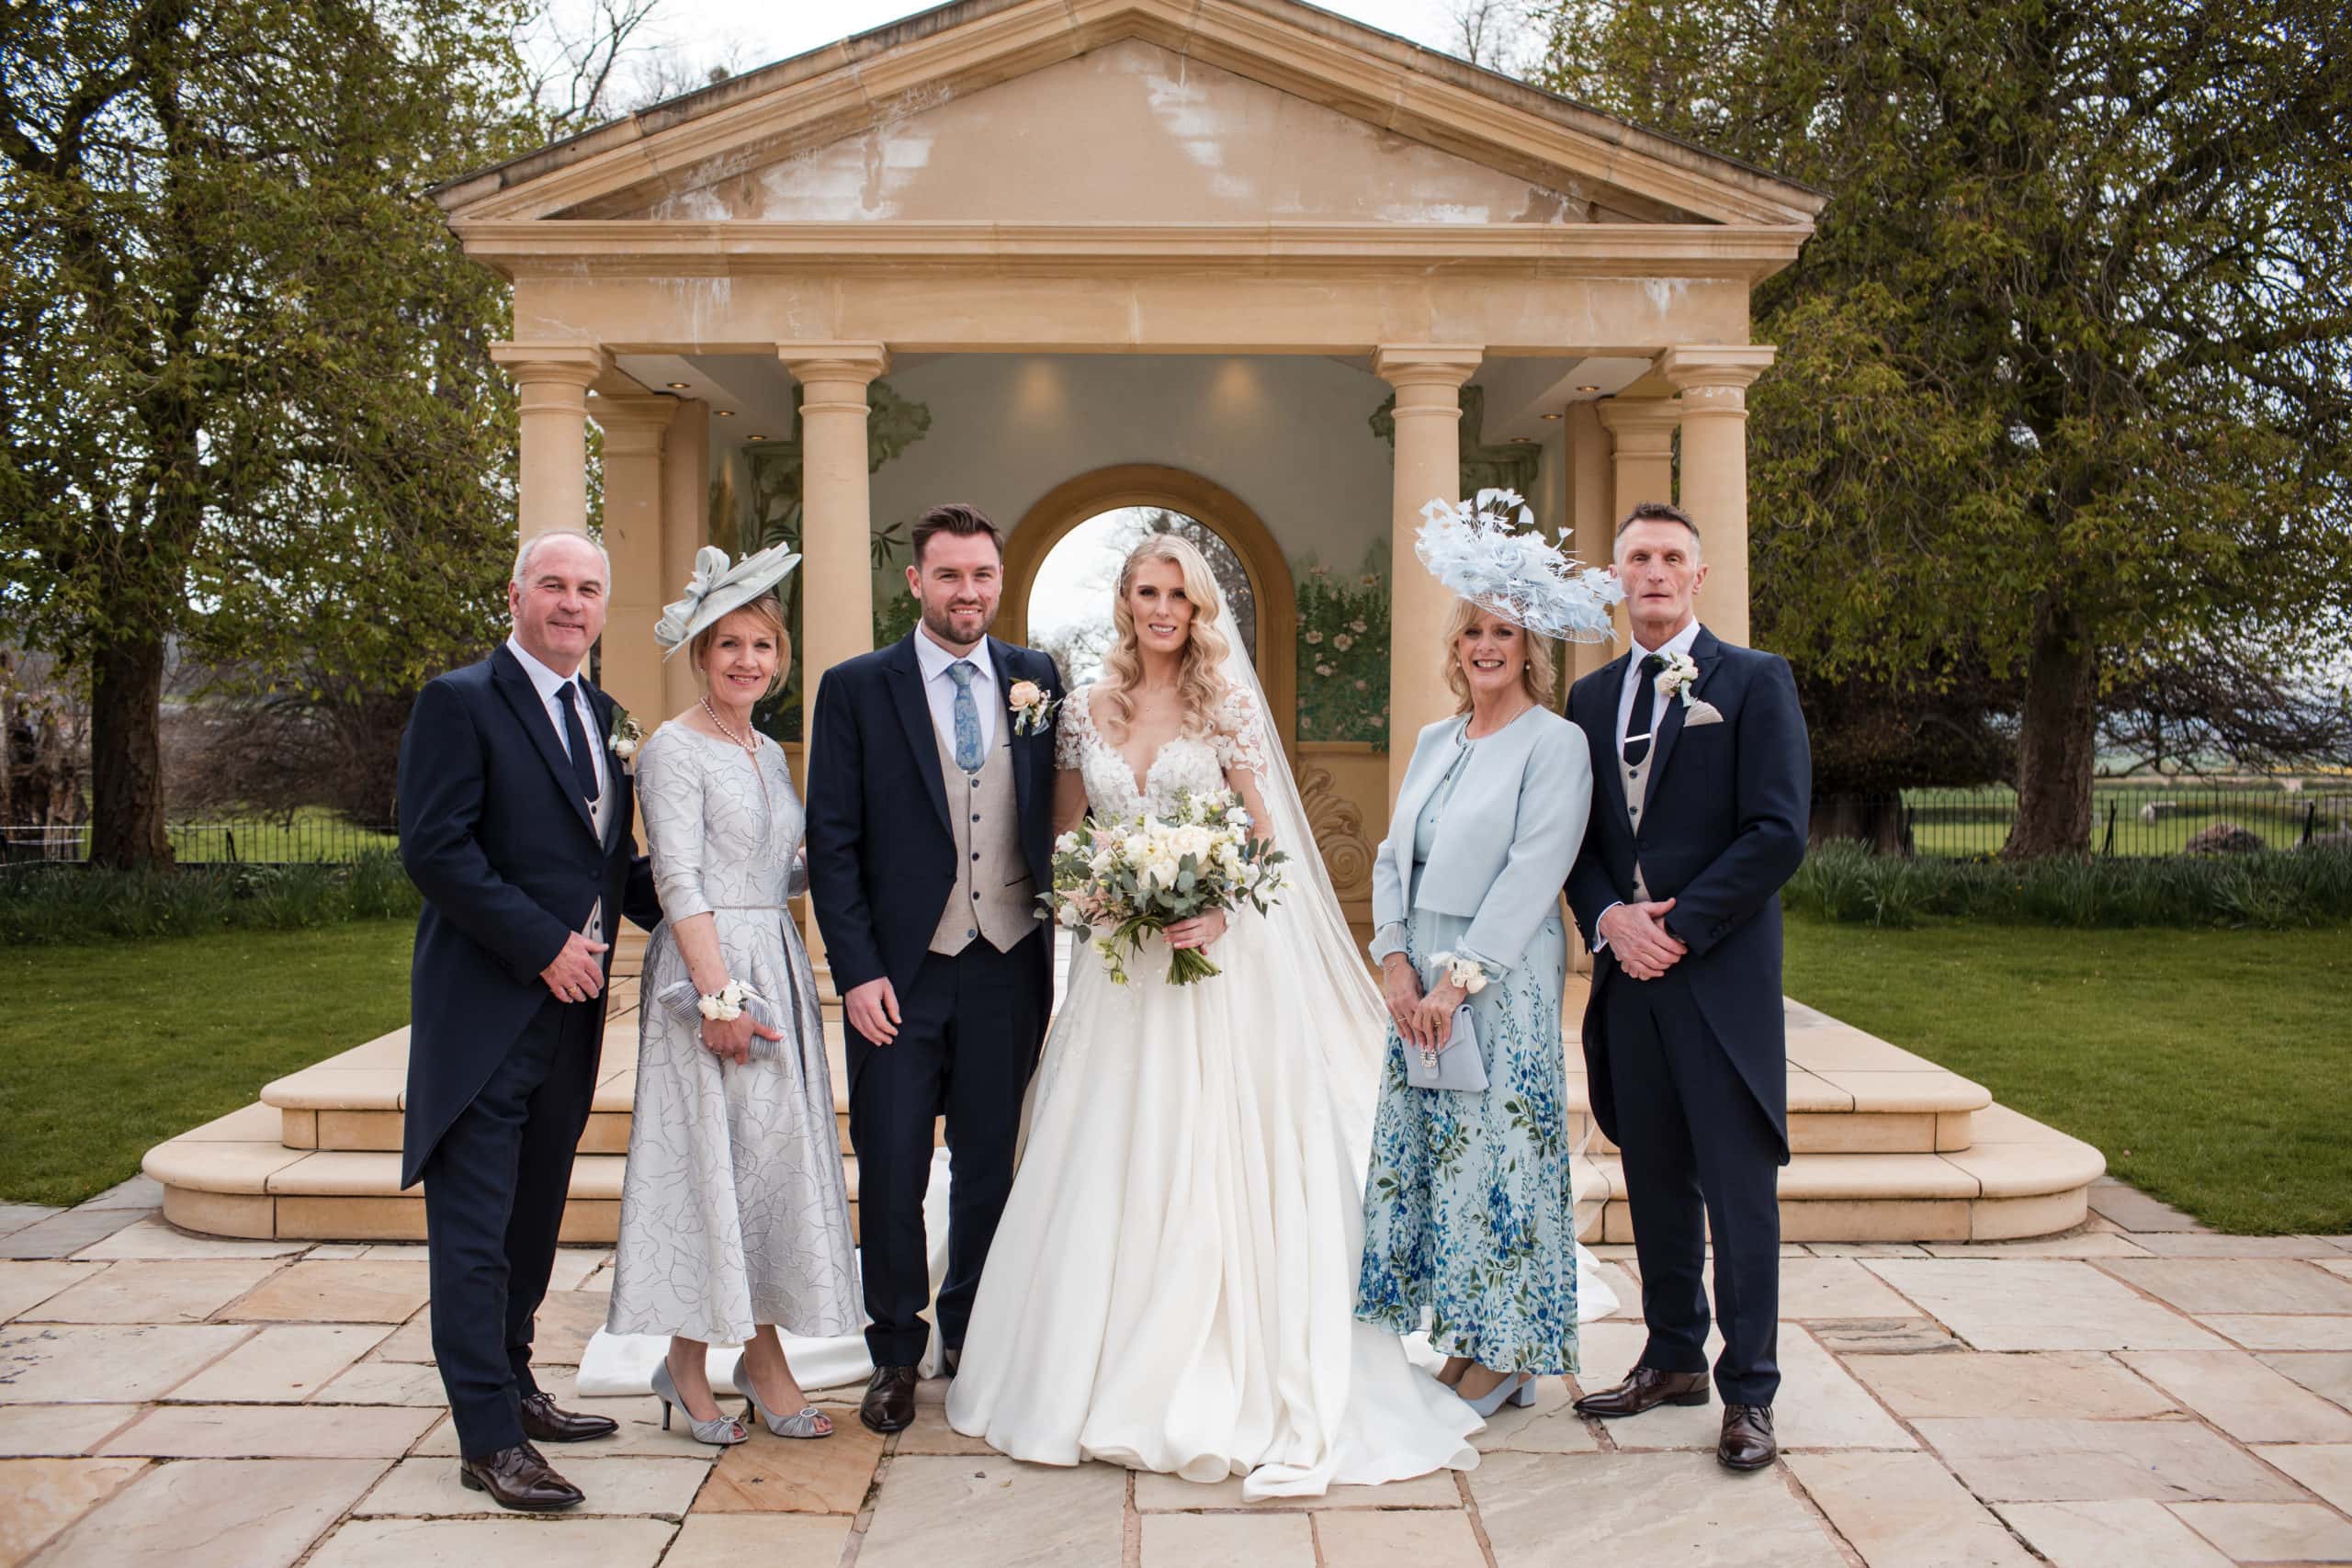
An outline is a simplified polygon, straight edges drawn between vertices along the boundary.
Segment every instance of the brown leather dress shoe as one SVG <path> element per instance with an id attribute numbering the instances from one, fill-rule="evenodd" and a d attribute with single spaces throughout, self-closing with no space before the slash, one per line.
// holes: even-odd
<path id="1" fill-rule="evenodd" d="M 1718 1450 L 1718 1461 L 1727 1469 L 1743 1472 L 1758 1470 L 1770 1466 L 1777 1456 L 1777 1444 L 1773 1429 L 1773 1416 L 1771 1407 L 1726 1403 Z"/>
<path id="2" fill-rule="evenodd" d="M 563 1443 L 586 1441 L 611 1436 L 617 1432 L 617 1421 L 608 1416 L 567 1412 L 558 1407 L 549 1394 L 538 1393 L 520 1400 L 520 1425 L 531 1440 Z"/>
<path id="3" fill-rule="evenodd" d="M 584 1494 L 546 1464 L 528 1443 L 499 1450 L 487 1456 L 462 1458 L 459 1468 L 459 1480 L 466 1489 L 487 1493 L 500 1507 L 521 1512 L 553 1512 L 570 1508 L 584 1501 Z"/>
<path id="4" fill-rule="evenodd" d="M 913 1423 L 919 1371 L 912 1366 L 877 1366 L 859 1406 L 860 1419 L 871 1429 L 883 1434 L 901 1430 Z"/>
<path id="5" fill-rule="evenodd" d="M 1578 1414 L 1603 1418 L 1614 1418 L 1639 1415 L 1665 1403 L 1683 1406 L 1701 1406 L 1710 1403 L 1709 1378 L 1707 1372 L 1676 1373 L 1636 1365 L 1623 1382 L 1614 1387 L 1578 1398 L 1573 1406 Z"/>

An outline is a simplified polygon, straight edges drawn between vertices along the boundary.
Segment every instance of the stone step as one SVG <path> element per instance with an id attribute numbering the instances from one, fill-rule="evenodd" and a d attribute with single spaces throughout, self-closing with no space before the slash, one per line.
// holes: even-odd
<path id="1" fill-rule="evenodd" d="M 1987 1241 L 2050 1234 L 2084 1222 L 2089 1184 L 2104 1173 L 2104 1160 L 2095 1148 L 1998 1106 L 1981 1114 L 1983 1136 L 1973 1149 L 1950 1154 L 1797 1155 L 1780 1175 L 1782 1235 L 1790 1242 Z M 164 1188 L 165 1218 L 184 1228 L 221 1235 L 301 1240 L 384 1241 L 422 1239 L 424 1233 L 421 1190 L 400 1191 L 396 1152 L 288 1149 L 277 1139 L 275 1112 L 256 1104 L 151 1149 L 143 1168 Z M 563 1234 L 567 1242 L 609 1242 L 616 1236 L 623 1156 L 584 1153 L 576 1159 Z M 1633 1220 L 1617 1156 L 1577 1159 L 1579 1228 L 1588 1242 L 1632 1240 Z M 852 1156 L 843 1161 L 854 1224 L 859 1168 Z"/>

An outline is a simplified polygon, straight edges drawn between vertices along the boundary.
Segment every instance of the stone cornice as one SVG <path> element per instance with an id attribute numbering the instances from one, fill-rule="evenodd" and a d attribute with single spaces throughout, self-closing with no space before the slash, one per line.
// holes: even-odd
<path id="1" fill-rule="evenodd" d="M 1162 268 L 1306 273 L 1386 268 L 1484 270 L 1545 276 L 1706 277 L 1756 281 L 1788 265 L 1812 231 L 1808 224 L 1760 227 L 1645 224 L 1499 225 L 1293 224 L 1029 224 L 982 222 L 847 222 L 463 220 L 453 224 L 469 254 L 508 276 L 728 276 L 765 272 L 914 269 L 1001 273 L 1010 270 L 1132 272 Z"/>

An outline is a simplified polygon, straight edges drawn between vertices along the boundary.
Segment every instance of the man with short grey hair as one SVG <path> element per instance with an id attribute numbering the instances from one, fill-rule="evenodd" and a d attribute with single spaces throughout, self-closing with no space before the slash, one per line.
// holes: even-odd
<path id="1" fill-rule="evenodd" d="M 661 919 L 649 863 L 635 850 L 628 772 L 608 749 L 614 703 L 586 680 L 582 667 L 605 624 L 610 565 L 594 538 L 569 529 L 535 536 L 519 549 L 508 592 L 514 632 L 487 660 L 436 678 L 421 691 L 400 751 L 400 855 L 424 898 L 413 954 L 401 1186 L 425 1183 L 433 1345 L 458 1439 L 461 1483 L 509 1509 L 553 1512 L 583 1500 L 534 1445 L 608 1437 L 617 1429 L 611 1418 L 564 1412 L 536 1384 L 529 1363 L 535 1314 L 548 1284 L 577 1144 L 586 1125 L 599 1064 L 612 937 L 623 914 L 649 931 Z"/>

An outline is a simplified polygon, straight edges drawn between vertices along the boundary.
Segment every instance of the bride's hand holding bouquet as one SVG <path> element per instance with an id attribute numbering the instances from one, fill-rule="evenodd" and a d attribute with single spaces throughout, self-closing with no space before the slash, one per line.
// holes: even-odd
<path id="1" fill-rule="evenodd" d="M 1140 953 L 1146 936 L 1180 929 L 1184 942 L 1199 942 L 1203 924 L 1216 925 L 1246 904 L 1264 914 L 1283 887 L 1285 853 L 1250 833 L 1250 818 L 1234 793 L 1187 793 L 1167 818 L 1144 814 L 1114 823 L 1083 823 L 1057 840 L 1053 867 L 1054 891 L 1040 897 L 1053 919 L 1069 929 L 1110 927 L 1093 942 L 1114 983 L 1127 984 L 1125 959 Z M 1169 983 L 1183 985 L 1221 973 L 1199 945 L 1171 944 Z"/>

